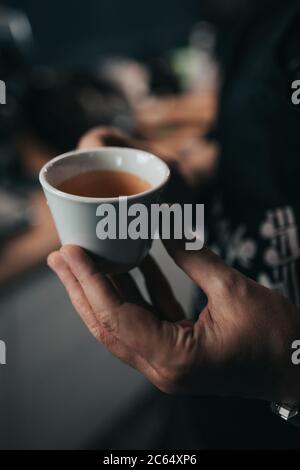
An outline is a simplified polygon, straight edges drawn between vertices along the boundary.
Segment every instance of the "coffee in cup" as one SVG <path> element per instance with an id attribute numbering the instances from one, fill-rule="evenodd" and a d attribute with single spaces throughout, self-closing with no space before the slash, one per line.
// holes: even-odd
<path id="1" fill-rule="evenodd" d="M 99 268 L 104 272 L 108 273 L 125 272 L 138 265 L 151 249 L 152 237 L 133 239 L 127 236 L 124 224 L 128 224 L 128 220 L 121 211 L 126 206 L 128 210 L 138 203 L 150 210 L 151 204 L 156 204 L 160 202 L 162 192 L 166 185 L 170 174 L 168 166 L 155 155 L 141 150 L 117 147 L 106 147 L 93 149 L 73 151 L 59 156 L 48 162 L 40 171 L 40 180 L 62 244 L 73 244 L 81 246 L 91 255 L 99 261 Z M 110 237 L 106 238 L 99 235 L 99 221 L 103 220 L 104 212 L 108 207 L 112 208 L 122 232 L 122 236 Z"/>

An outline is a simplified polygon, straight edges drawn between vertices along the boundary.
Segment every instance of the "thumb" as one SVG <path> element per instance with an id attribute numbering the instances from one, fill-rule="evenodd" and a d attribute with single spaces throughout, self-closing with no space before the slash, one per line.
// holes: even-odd
<path id="1" fill-rule="evenodd" d="M 193 251 L 189 251 L 185 249 L 185 240 L 162 240 L 169 254 L 174 260 L 177 265 L 204 291 L 208 298 L 214 293 L 216 289 L 223 281 L 232 270 L 232 269 L 225 264 L 222 259 L 205 246 L 201 250 Z"/>

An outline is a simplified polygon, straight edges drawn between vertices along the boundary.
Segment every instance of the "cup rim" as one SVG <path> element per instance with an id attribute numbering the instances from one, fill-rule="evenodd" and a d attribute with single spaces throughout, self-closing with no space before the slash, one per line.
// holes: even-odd
<path id="1" fill-rule="evenodd" d="M 67 152 L 57 156 L 47 162 L 41 169 L 39 173 L 39 180 L 42 187 L 51 193 L 66 199 L 79 202 L 92 203 L 117 202 L 121 200 L 130 200 L 146 196 L 158 191 L 160 189 L 164 187 L 170 178 L 170 170 L 167 164 L 161 159 L 152 153 L 142 150 L 129 147 L 107 146 L 109 147 L 96 147 L 88 149 L 79 149 Z M 105 151 L 111 152 L 127 150 L 134 151 L 150 156 L 162 163 L 166 171 L 166 175 L 161 183 L 145 191 L 133 195 L 113 197 L 109 198 L 89 197 L 75 195 L 61 191 L 50 184 L 46 179 L 46 174 L 49 168 L 58 161 L 83 153 Z"/>

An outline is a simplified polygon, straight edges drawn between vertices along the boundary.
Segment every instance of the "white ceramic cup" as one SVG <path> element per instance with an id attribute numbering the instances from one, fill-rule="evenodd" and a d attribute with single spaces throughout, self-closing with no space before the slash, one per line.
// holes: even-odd
<path id="1" fill-rule="evenodd" d="M 100 219 L 96 214 L 97 209 L 101 204 L 108 203 L 113 205 L 118 215 L 121 202 L 126 198 L 127 206 L 137 203 L 142 203 L 149 209 L 151 204 L 159 203 L 161 194 L 170 176 L 169 167 L 161 160 L 152 154 L 141 150 L 117 147 L 105 147 L 93 149 L 72 151 L 56 157 L 42 167 L 39 177 L 62 244 L 73 244 L 81 246 L 90 254 L 97 258 L 101 271 L 108 273 L 125 272 L 138 265 L 151 249 L 152 239 L 99 239 L 96 232 L 96 227 Z M 129 196 L 124 196 L 120 198 L 102 198 L 84 197 L 63 192 L 57 189 L 58 185 L 68 178 L 93 170 L 109 170 L 124 171 L 138 176 L 150 183 L 151 188 L 144 192 Z"/>

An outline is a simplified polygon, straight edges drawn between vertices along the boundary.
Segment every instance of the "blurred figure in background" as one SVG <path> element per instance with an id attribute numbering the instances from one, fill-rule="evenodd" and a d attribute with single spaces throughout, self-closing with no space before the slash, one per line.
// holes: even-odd
<path id="1" fill-rule="evenodd" d="M 68 151 L 74 149 L 83 133 L 99 124 L 103 126 L 114 126 L 132 135 L 134 131 L 134 117 L 130 106 L 122 92 L 115 86 L 107 80 L 98 77 L 91 73 L 84 71 L 55 71 L 47 69 L 36 73 L 30 81 L 20 102 L 20 115 L 19 128 L 16 138 L 17 145 L 23 164 L 31 178 L 35 180 L 42 165 L 55 156 Z"/>
<path id="2" fill-rule="evenodd" d="M 29 225 L 24 232 L 13 237 L 11 232 L 2 243 L 0 254 L 0 283 L 8 280 L 43 261 L 49 252 L 58 245 L 58 238 L 47 206 L 38 183 L 38 172 L 49 159 L 74 148 L 83 133 L 97 125 L 114 126 L 125 131 L 131 135 L 134 131 L 134 118 L 131 108 L 122 92 L 109 82 L 96 76 L 89 72 L 79 71 L 56 71 L 47 69 L 35 73 L 31 76 L 19 101 L 16 128 L 12 133 L 10 149 L 12 161 L 8 163 L 8 168 L 0 177 L 4 186 L 15 193 L 23 187 L 22 195 L 29 201 L 25 205 Z M 9 204 L 6 211 L 12 215 L 12 208 Z"/>

